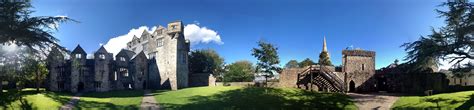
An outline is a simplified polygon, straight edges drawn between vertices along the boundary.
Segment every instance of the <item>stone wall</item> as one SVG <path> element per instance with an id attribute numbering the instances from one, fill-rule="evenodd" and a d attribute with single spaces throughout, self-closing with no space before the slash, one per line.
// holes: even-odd
<path id="1" fill-rule="evenodd" d="M 375 52 L 371 51 L 359 50 L 343 50 L 342 55 L 343 53 L 343 63 L 342 72 L 347 74 L 346 78 L 342 79 L 346 81 L 347 90 L 348 90 L 352 92 L 364 92 L 371 91 L 375 90 L 375 81 L 374 77 L 375 73 Z"/>
<path id="2" fill-rule="evenodd" d="M 208 73 L 191 73 L 193 74 L 189 74 L 189 85 L 190 87 L 203 86 L 216 86 L 215 82 L 216 80 L 214 79 L 217 79 L 213 77 L 212 74 Z"/>
<path id="3" fill-rule="evenodd" d="M 282 87 L 295 88 L 297 87 L 298 73 L 302 72 L 305 69 L 303 68 L 286 68 L 288 69 L 284 69 L 280 74 L 279 79 L 280 77 L 279 82 L 279 86 Z"/>

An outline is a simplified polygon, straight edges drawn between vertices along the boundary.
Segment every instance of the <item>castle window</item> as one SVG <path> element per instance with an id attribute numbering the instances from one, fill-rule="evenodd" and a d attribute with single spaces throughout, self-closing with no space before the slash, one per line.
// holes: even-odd
<path id="1" fill-rule="evenodd" d="M 160 47 L 164 45 L 163 39 L 164 40 L 163 38 L 159 38 L 158 40 L 157 38 L 157 46 Z"/>
<path id="2" fill-rule="evenodd" d="M 101 59 L 105 59 L 105 55 L 103 54 L 99 54 L 99 58 Z"/>
<path id="3" fill-rule="evenodd" d="M 75 56 L 78 60 L 79 59 L 83 56 L 80 54 L 75 54 Z"/>
<path id="4" fill-rule="evenodd" d="M 126 61 L 125 57 L 120 57 L 120 61 Z"/>
<path id="5" fill-rule="evenodd" d="M 125 68 L 120 68 L 120 70 L 119 71 L 124 75 L 122 76 L 128 77 L 129 75 L 128 70 Z"/>
<path id="6" fill-rule="evenodd" d="M 178 27 L 176 25 L 172 25 L 171 27 L 172 29 L 176 29 Z"/>
<path id="7" fill-rule="evenodd" d="M 117 79 L 117 72 L 114 72 L 114 81 L 118 80 Z"/>
<path id="8" fill-rule="evenodd" d="M 364 70 L 365 70 L 365 66 L 366 65 L 362 64 L 361 69 Z"/>

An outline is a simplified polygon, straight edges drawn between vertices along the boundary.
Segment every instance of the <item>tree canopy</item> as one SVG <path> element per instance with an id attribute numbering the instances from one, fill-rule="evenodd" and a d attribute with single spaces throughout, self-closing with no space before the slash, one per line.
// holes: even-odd
<path id="1" fill-rule="evenodd" d="M 417 68 L 430 66 L 431 65 L 438 65 L 438 60 L 446 60 L 450 62 L 454 62 L 456 66 L 461 62 L 465 60 L 471 61 L 474 60 L 474 35 L 473 37 L 474 29 L 474 12 L 473 5 L 469 3 L 462 1 L 457 1 L 453 2 L 446 2 L 439 6 L 448 6 L 448 11 L 436 10 L 439 13 L 440 17 L 444 17 L 446 25 L 441 27 L 438 29 L 432 29 L 432 34 L 425 36 L 421 36 L 419 40 L 412 42 L 403 44 L 402 47 L 404 47 L 408 55 L 404 58 L 410 63 L 414 63 L 418 66 Z"/>
<path id="2" fill-rule="evenodd" d="M 279 49 L 272 44 L 261 40 L 257 42 L 258 46 L 258 48 L 253 48 L 252 51 L 252 56 L 256 57 L 258 60 L 257 64 L 256 71 L 261 72 L 265 74 L 264 76 L 267 77 L 273 77 L 274 73 L 281 71 L 281 69 L 278 64 L 280 63 L 280 62 L 277 50 Z"/>
<path id="3" fill-rule="evenodd" d="M 316 65 L 316 63 L 310 59 L 308 58 L 305 59 L 299 63 L 300 68 L 301 67 L 304 67 L 312 65 Z"/>
<path id="4" fill-rule="evenodd" d="M 222 71 L 223 73 L 224 64 L 224 60 L 215 50 L 209 49 L 202 49 L 200 50 L 196 50 L 191 52 L 189 56 L 189 69 L 191 73 L 210 73 L 217 77 L 219 81 L 220 79 Z"/>
<path id="5" fill-rule="evenodd" d="M 330 60 L 329 53 L 325 51 L 324 51 L 322 52 L 321 52 L 319 57 L 319 61 L 318 61 L 320 65 L 332 66 L 332 64 Z"/>
<path id="6" fill-rule="evenodd" d="M 252 63 L 249 61 L 244 60 L 242 61 L 237 61 L 231 64 L 226 66 L 227 70 L 224 75 L 224 81 L 227 82 L 244 82 L 253 81 L 254 77 L 255 73 L 254 75 L 255 70 Z"/>
<path id="7" fill-rule="evenodd" d="M 66 51 L 66 49 L 57 43 L 60 41 L 51 34 L 57 30 L 60 23 L 71 21 L 78 22 L 65 16 L 37 16 L 33 17 L 29 15 L 35 11 L 30 10 L 32 6 L 29 0 L 19 1 L 3 0 L 5 1 L 0 2 L 0 44 L 5 45 L 12 45 L 25 46 L 31 49 L 38 50 L 42 50 L 42 51 L 34 51 L 42 53 L 44 49 L 47 49 L 51 47 L 59 48 L 62 50 Z"/>
<path id="8" fill-rule="evenodd" d="M 292 60 L 288 61 L 285 65 L 285 68 L 299 68 L 299 64 L 297 60 Z"/>

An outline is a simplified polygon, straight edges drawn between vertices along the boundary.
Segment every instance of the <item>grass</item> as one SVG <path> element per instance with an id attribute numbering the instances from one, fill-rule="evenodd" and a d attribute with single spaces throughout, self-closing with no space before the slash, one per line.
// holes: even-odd
<path id="1" fill-rule="evenodd" d="M 37 109 L 41 110 L 46 109 L 57 109 L 64 104 L 68 102 L 71 96 L 71 95 L 67 93 L 53 92 L 45 91 L 43 90 L 42 89 L 40 93 L 36 93 L 35 89 L 24 89 L 21 91 L 16 91 L 10 90 L 12 91 L 6 92 L 0 97 L 1 101 L 0 105 L 0 109 L 4 110 L 2 109 L 10 110 L 23 108 L 21 109 Z M 23 104 L 22 104 L 19 99 L 19 95 L 23 97 Z"/>
<path id="2" fill-rule="evenodd" d="M 392 106 L 393 109 L 401 109 L 405 110 L 407 109 L 411 110 L 428 109 L 452 109 L 469 110 L 469 109 L 473 110 L 474 108 L 474 91 L 463 91 L 465 92 L 446 93 L 429 96 L 408 96 L 400 97 L 398 101 L 393 105 Z"/>
<path id="3" fill-rule="evenodd" d="M 168 109 L 197 109 L 201 110 L 210 109 L 251 109 L 319 109 L 317 108 L 326 109 L 355 109 L 357 108 L 347 95 L 334 93 L 323 93 L 311 92 L 297 89 L 283 88 L 267 88 L 245 87 L 235 87 L 233 86 L 225 87 L 219 86 L 221 87 L 202 87 L 188 88 L 175 91 L 154 91 L 155 98 L 160 105 Z"/>
<path id="4" fill-rule="evenodd" d="M 127 90 L 123 90 L 125 91 L 118 91 L 102 92 L 86 93 L 82 95 L 78 104 L 75 109 L 101 109 L 99 110 L 105 109 L 118 110 L 122 110 L 139 109 L 143 95 L 144 92 L 135 90 L 136 91 Z"/>

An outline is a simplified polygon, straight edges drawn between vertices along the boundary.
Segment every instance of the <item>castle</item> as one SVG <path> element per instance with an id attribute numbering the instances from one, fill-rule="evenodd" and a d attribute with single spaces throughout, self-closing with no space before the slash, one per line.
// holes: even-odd
<path id="1" fill-rule="evenodd" d="M 321 91 L 338 92 L 358 92 L 371 91 L 375 89 L 375 85 L 376 81 L 374 80 L 375 70 L 375 52 L 371 51 L 364 50 L 358 49 L 346 49 L 342 51 L 343 59 L 341 67 L 335 67 L 331 65 L 313 65 L 305 67 L 293 68 L 285 68 L 280 75 L 280 87 L 290 87 Z M 323 48 L 321 53 L 327 53 L 328 57 L 330 57 L 327 48 L 326 40 L 324 37 L 323 44 Z"/>
<path id="2" fill-rule="evenodd" d="M 79 45 L 70 53 L 64 54 L 57 49 L 53 49 L 47 58 L 47 65 L 49 72 L 46 82 L 47 89 L 53 91 L 68 91 L 73 92 L 94 91 L 101 92 L 113 90 L 134 89 L 170 89 L 175 90 L 188 86 L 188 54 L 190 50 L 190 42 L 184 39 L 184 27 L 181 21 L 176 21 L 168 24 L 167 28 L 159 26 L 152 34 L 145 30 L 139 38 L 134 36 L 132 41 L 128 42 L 126 48 L 121 50 L 118 54 L 114 56 L 110 53 L 102 46 L 94 53 L 93 58 L 86 58 L 87 54 Z M 70 56 L 70 58 L 65 57 Z"/>

